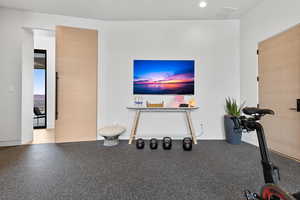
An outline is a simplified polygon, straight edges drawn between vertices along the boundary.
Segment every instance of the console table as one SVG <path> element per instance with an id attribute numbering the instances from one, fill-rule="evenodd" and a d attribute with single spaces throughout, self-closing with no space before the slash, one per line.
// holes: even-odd
<path id="1" fill-rule="evenodd" d="M 197 140 L 191 117 L 191 111 L 198 109 L 200 107 L 127 107 L 127 109 L 131 110 L 135 110 L 135 115 L 132 128 L 131 133 L 129 140 L 129 144 L 132 144 L 132 142 L 135 138 L 136 136 L 137 128 L 140 117 L 141 112 L 181 112 L 185 113 L 188 125 L 192 139 L 194 144 L 197 144 Z"/>

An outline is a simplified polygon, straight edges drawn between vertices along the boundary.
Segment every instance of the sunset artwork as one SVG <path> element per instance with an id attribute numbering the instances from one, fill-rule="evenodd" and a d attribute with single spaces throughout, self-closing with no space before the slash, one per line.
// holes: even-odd
<path id="1" fill-rule="evenodd" d="M 158 94 L 165 95 L 163 94 L 184 95 L 194 95 L 194 60 L 134 60 L 134 94 L 138 94 L 140 95 L 147 94 L 152 95 Z"/>

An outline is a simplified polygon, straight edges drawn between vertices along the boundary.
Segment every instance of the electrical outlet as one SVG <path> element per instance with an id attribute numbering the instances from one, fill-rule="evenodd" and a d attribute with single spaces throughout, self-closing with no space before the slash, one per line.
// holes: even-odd
<path id="1" fill-rule="evenodd" d="M 200 125 L 200 128 L 198 137 L 205 135 L 204 134 L 204 126 L 202 122 Z"/>

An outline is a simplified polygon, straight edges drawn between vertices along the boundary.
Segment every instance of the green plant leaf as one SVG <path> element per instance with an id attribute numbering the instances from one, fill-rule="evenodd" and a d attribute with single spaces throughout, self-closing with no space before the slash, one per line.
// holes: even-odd
<path id="1" fill-rule="evenodd" d="M 238 117 L 241 115 L 241 111 L 244 107 L 245 106 L 245 102 L 244 102 L 240 105 L 238 105 L 236 100 L 233 98 L 227 97 L 225 100 L 225 112 L 229 115 L 235 116 Z"/>

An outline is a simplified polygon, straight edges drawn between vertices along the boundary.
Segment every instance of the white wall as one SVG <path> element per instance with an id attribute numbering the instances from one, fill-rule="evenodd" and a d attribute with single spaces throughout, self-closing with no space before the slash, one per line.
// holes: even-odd
<path id="1" fill-rule="evenodd" d="M 34 49 L 33 34 L 32 30 L 28 29 L 23 29 L 22 54 L 22 67 L 21 71 L 22 81 L 22 95 L 21 116 L 22 116 L 21 123 L 21 143 L 24 144 L 31 142 L 33 139 L 33 118 L 32 120 L 33 112 L 33 74 L 34 58 L 33 51 Z"/>
<path id="2" fill-rule="evenodd" d="M 55 30 L 55 25 L 65 25 L 84 28 L 93 28 L 99 30 L 105 26 L 105 22 L 100 21 L 53 15 L 42 14 L 27 12 L 12 10 L 10 9 L 0 8 L 0 42 L 1 46 L 0 51 L 0 128 L 0 146 L 21 144 L 21 121 L 22 117 L 21 113 L 22 105 L 21 107 L 22 78 L 21 74 L 22 64 L 22 53 L 23 31 L 24 27 L 32 29 L 44 29 Z M 100 48 L 99 55 L 100 59 L 99 66 L 101 66 L 101 45 Z M 98 73 L 101 74 L 101 67 Z"/>
<path id="3" fill-rule="evenodd" d="M 239 20 L 209 21 L 130 21 L 116 22 L 93 20 L 78 18 L 17 11 L 5 9 L 0 9 L 0 20 L 1 32 L 0 43 L 7 45 L 8 50 L 1 49 L 0 56 L 1 74 L 0 85 L 1 89 L 0 98 L 2 102 L 0 106 L 4 111 L 1 115 L 0 122 L 2 127 L 0 135 L 0 141 L 16 140 L 20 139 L 20 121 L 19 116 L 21 110 L 19 96 L 21 92 L 20 82 L 21 56 L 16 52 L 20 51 L 22 42 L 19 38 L 21 34 L 20 29 L 25 27 L 54 30 L 55 25 L 64 25 L 85 28 L 97 29 L 99 33 L 99 76 L 98 105 L 98 127 L 115 122 L 123 124 L 129 129 L 123 137 L 128 137 L 130 131 L 133 114 L 125 108 L 133 101 L 132 92 L 132 59 L 196 59 L 196 98 L 201 108 L 193 113 L 194 124 L 199 134 L 200 122 L 204 125 L 204 134 L 200 139 L 224 139 L 223 127 L 224 101 L 225 97 L 230 96 L 239 99 L 240 95 L 239 46 Z M 182 114 L 143 114 L 138 134 L 143 137 L 158 136 L 183 136 L 187 131 Z M 6 107 L 10 105 L 14 108 L 12 113 Z M 8 126 L 13 123 L 16 126 Z M 150 97 L 157 99 L 161 97 Z"/>
<path id="4" fill-rule="evenodd" d="M 1 46 L 0 51 L 0 145 L 12 145 L 21 143 L 21 62 L 23 30 L 21 27 L 23 20 L 21 15 L 15 12 L 5 12 L 0 8 L 0 28 L 1 26 L 0 42 Z"/>
<path id="5" fill-rule="evenodd" d="M 54 31 L 40 30 L 34 30 L 34 48 L 36 49 L 40 49 L 47 50 L 47 128 L 50 129 L 55 128 L 55 33 Z"/>
<path id="6" fill-rule="evenodd" d="M 197 134 L 200 134 L 200 124 L 203 123 L 204 130 L 205 134 L 200 138 L 205 139 L 224 139 L 223 128 L 224 100 L 228 95 L 239 99 L 239 21 L 161 21 L 141 22 L 137 21 L 135 22 L 111 22 L 106 31 L 102 43 L 104 51 L 102 52 L 105 60 L 102 67 L 104 68 L 103 91 L 102 111 L 99 115 L 103 115 L 103 124 L 109 124 L 113 122 L 119 122 L 127 126 L 128 130 L 122 138 L 128 138 L 134 113 L 125 108 L 133 102 L 132 87 L 133 71 L 133 59 L 194 59 L 196 62 L 196 98 L 199 105 L 200 109 L 192 113 L 193 120 Z M 138 135 L 144 138 L 170 136 L 177 138 L 181 138 L 187 134 L 186 124 L 185 119 L 183 114 L 170 113 L 143 113 L 141 116 L 140 125 L 138 128 Z M 144 96 L 144 99 L 168 100 L 173 97 L 153 96 Z"/>
<path id="7" fill-rule="evenodd" d="M 264 0 L 255 8 L 241 18 L 241 101 L 246 100 L 248 106 L 255 106 L 258 102 L 258 89 L 256 79 L 258 72 L 258 67 L 256 51 L 258 43 L 295 25 L 300 23 L 300 0 Z M 257 140 L 254 134 L 244 135 L 244 140 L 253 144 L 257 144 Z"/>

